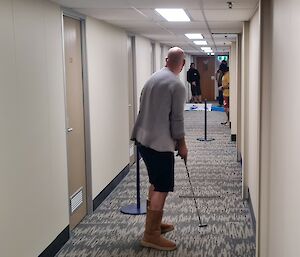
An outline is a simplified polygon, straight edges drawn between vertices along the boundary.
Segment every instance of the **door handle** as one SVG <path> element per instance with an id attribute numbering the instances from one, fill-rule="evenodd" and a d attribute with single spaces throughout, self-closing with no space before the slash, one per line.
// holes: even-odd
<path id="1" fill-rule="evenodd" d="M 67 132 L 72 132 L 73 130 L 73 128 L 67 128 Z"/>

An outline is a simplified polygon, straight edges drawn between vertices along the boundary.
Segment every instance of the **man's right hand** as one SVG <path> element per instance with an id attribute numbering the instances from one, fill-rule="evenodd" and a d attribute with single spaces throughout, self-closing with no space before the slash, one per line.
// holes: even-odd
<path id="1" fill-rule="evenodd" d="M 185 164 L 187 160 L 188 151 L 187 147 L 179 147 L 178 152 L 179 156 L 184 160 Z"/>
<path id="2" fill-rule="evenodd" d="M 179 155 L 183 160 L 184 158 L 185 163 L 187 160 L 188 151 L 185 141 L 185 139 L 183 138 L 177 141 L 178 156 Z"/>

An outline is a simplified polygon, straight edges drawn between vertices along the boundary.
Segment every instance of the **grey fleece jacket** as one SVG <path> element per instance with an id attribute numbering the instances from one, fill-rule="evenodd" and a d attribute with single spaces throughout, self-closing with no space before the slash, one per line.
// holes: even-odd
<path id="1" fill-rule="evenodd" d="M 145 84 L 141 96 L 140 110 L 132 133 L 131 140 L 135 140 L 145 146 L 160 152 L 173 152 L 175 149 L 177 139 L 183 138 L 185 134 L 184 129 L 184 106 L 186 94 L 186 91 L 184 86 L 177 76 L 166 67 L 153 74 Z"/>

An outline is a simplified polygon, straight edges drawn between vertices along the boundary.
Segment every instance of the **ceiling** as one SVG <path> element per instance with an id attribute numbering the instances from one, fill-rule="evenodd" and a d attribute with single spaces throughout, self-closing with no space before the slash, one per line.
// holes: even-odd
<path id="1" fill-rule="evenodd" d="M 201 54 L 201 46 L 194 45 L 193 40 L 187 38 L 184 33 L 202 33 L 209 46 L 211 46 L 216 53 L 229 52 L 231 42 L 236 40 L 236 34 L 241 32 L 243 21 L 250 20 L 256 9 L 258 0 L 232 0 L 232 9 L 229 9 L 227 2 L 231 0 L 51 0 L 65 7 L 71 8 L 77 12 L 90 16 L 122 28 L 131 33 L 140 35 L 155 41 L 171 46 L 179 46 L 187 52 L 191 54 Z M 191 22 L 168 22 L 154 10 L 156 8 L 183 8 L 191 19 Z"/>

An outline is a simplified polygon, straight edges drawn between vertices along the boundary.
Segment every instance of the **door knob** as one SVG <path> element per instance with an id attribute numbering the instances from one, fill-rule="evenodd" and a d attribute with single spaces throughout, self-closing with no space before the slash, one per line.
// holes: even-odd
<path id="1" fill-rule="evenodd" d="M 68 127 L 67 132 L 72 132 L 73 130 L 73 128 L 69 128 Z"/>

